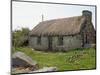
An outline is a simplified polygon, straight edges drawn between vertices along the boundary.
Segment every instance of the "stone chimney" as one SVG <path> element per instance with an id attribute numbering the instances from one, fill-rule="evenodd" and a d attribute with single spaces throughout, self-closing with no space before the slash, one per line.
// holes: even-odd
<path id="1" fill-rule="evenodd" d="M 87 10 L 83 10 L 82 12 L 82 16 L 86 18 L 87 21 L 91 21 L 92 19 L 92 12 Z"/>

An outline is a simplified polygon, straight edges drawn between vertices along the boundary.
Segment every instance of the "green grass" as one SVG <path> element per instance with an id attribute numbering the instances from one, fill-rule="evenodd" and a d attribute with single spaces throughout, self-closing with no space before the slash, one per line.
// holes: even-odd
<path id="1" fill-rule="evenodd" d="M 32 51 L 32 49 L 30 48 L 21 47 L 19 48 L 14 48 L 16 49 L 12 52 L 19 51 L 24 52 L 26 54 L 32 58 L 32 59 L 37 61 L 39 65 L 40 68 L 45 67 L 53 66 L 57 67 L 58 71 L 71 70 L 87 69 L 95 69 L 96 67 L 96 60 L 95 62 L 96 58 L 95 51 L 97 51 L 93 48 L 81 49 L 76 49 L 66 52 L 50 52 L 36 51 Z"/>

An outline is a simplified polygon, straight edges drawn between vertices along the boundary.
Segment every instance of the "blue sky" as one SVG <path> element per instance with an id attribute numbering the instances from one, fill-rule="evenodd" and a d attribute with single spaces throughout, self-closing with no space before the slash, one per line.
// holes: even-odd
<path id="1" fill-rule="evenodd" d="M 40 22 L 42 21 L 42 13 L 44 16 L 44 21 L 47 20 L 61 18 L 71 17 L 74 16 L 78 16 L 82 15 L 82 11 L 84 10 L 88 10 L 92 12 L 92 21 L 95 28 L 95 7 L 91 6 L 86 6 L 72 5 L 68 5 L 56 4 L 52 4 L 36 3 L 20 2 L 15 2 L 15 0 L 12 4 L 12 26 L 13 24 L 12 28 L 13 30 L 20 29 L 23 27 L 29 27 L 27 28 L 31 29 L 35 26 Z"/>

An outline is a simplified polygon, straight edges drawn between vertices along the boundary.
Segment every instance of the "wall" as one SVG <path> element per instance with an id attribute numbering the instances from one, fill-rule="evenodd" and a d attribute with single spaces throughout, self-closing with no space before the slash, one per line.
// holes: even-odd
<path id="1" fill-rule="evenodd" d="M 71 49 L 80 48 L 82 47 L 82 40 L 80 35 L 75 35 L 77 36 L 64 36 L 63 39 L 63 45 L 58 45 L 58 37 L 53 37 L 53 42 L 52 46 L 54 50 L 57 50 L 62 51 L 62 50 L 66 51 Z"/>
<path id="2" fill-rule="evenodd" d="M 77 35 L 73 36 L 64 36 L 63 39 L 63 45 L 58 45 L 58 37 L 57 36 L 53 37 L 52 38 L 52 51 L 57 51 L 55 50 L 62 51 L 63 50 L 64 51 L 77 48 L 81 48 L 82 46 L 82 40 L 80 35 Z M 32 37 L 30 38 L 31 42 L 30 40 L 30 46 L 35 49 L 40 50 L 47 50 L 48 48 L 48 38 L 46 37 L 41 37 L 41 45 L 37 45 L 37 37 Z"/>
<path id="3" fill-rule="evenodd" d="M 96 34 L 93 26 L 92 23 L 87 23 L 86 28 L 85 32 L 86 30 L 85 34 L 87 34 L 87 38 L 89 42 L 89 44 L 94 44 L 96 41 Z"/>
<path id="4" fill-rule="evenodd" d="M 48 49 L 48 39 L 45 37 L 41 37 L 41 44 L 39 44 L 41 45 L 37 44 L 37 37 L 30 37 L 30 39 L 29 43 L 32 48 L 39 50 L 44 50 Z"/>
<path id="5" fill-rule="evenodd" d="M 81 28 L 81 32 L 82 36 L 84 39 L 84 45 L 89 44 L 95 44 L 96 42 L 96 32 L 93 26 L 92 22 L 85 21 L 87 22 L 85 23 L 83 23 Z"/>

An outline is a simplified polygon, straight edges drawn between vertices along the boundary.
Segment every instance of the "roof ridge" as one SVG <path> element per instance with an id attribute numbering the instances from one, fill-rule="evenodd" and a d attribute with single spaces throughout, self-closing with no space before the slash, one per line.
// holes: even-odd
<path id="1" fill-rule="evenodd" d="M 82 15 L 78 16 L 75 16 L 71 17 L 73 16 L 68 17 L 58 18 L 47 20 L 40 22 L 41 23 L 52 21 L 60 20 L 73 18 L 78 17 L 82 17 Z"/>

